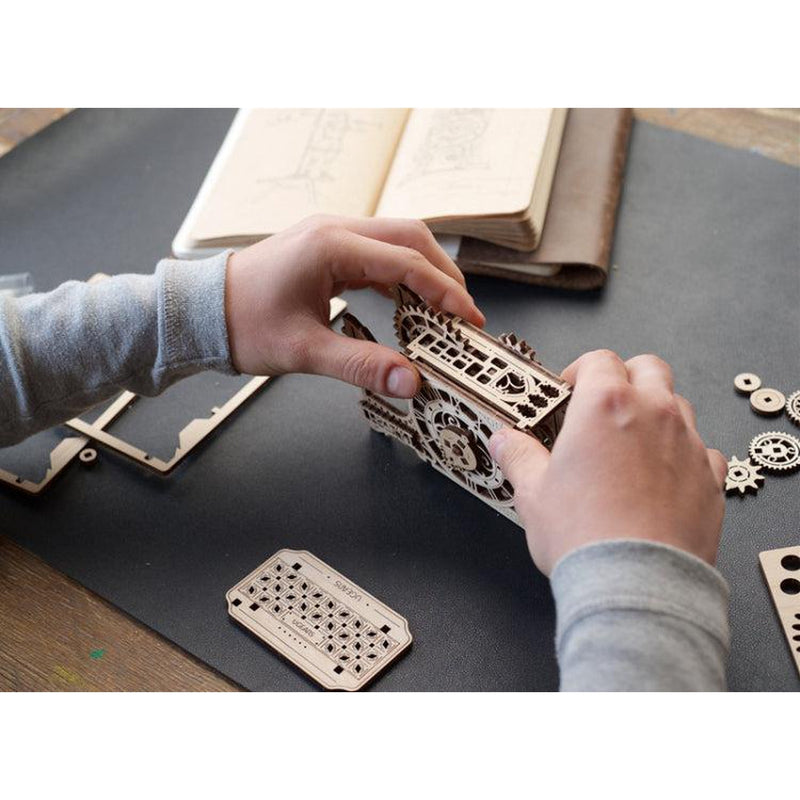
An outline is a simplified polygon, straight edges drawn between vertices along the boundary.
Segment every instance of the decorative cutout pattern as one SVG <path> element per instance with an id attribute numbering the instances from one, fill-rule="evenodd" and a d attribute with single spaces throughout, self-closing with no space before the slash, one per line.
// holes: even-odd
<path id="1" fill-rule="evenodd" d="M 328 689 L 360 689 L 412 642 L 406 620 L 306 551 L 281 550 L 228 593 L 229 614 Z"/>
<path id="2" fill-rule="evenodd" d="M 453 315 L 434 310 L 402 284 L 396 290 L 395 333 L 404 352 L 420 371 L 423 384 L 405 414 L 367 390 L 360 404 L 371 426 L 413 448 L 421 458 L 518 524 L 513 505 L 513 489 L 489 455 L 488 441 L 492 433 L 504 425 L 530 433 L 550 449 L 561 427 L 571 392 L 569 384 L 537 362 L 532 347 L 509 332 L 496 339 Z M 353 315 L 345 315 L 344 332 L 350 337 L 375 341 L 371 333 Z"/>

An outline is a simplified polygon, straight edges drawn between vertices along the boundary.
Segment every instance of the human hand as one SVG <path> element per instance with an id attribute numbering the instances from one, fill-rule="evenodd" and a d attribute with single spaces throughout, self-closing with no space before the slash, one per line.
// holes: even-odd
<path id="1" fill-rule="evenodd" d="M 329 327 L 329 299 L 345 290 L 372 287 L 385 293 L 392 284 L 403 283 L 434 305 L 480 326 L 486 321 L 466 289 L 462 273 L 435 240 L 424 223 L 410 220 L 314 216 L 229 257 L 226 280 L 226 317 L 233 364 L 240 372 L 273 376 L 291 372 L 323 374 L 384 394 L 409 398 L 418 390 L 420 376 L 405 356 L 385 346 L 336 334 Z"/>
<path id="2" fill-rule="evenodd" d="M 727 470 L 726 458 L 718 451 L 706 448 L 697 432 L 693 408 L 686 399 L 674 393 L 670 366 L 653 355 L 640 355 L 624 363 L 615 353 L 601 350 L 584 354 L 564 371 L 562 377 L 575 385 L 565 420 L 551 453 L 530 435 L 504 428 L 490 439 L 490 452 L 515 488 L 515 507 L 525 527 L 529 548 L 537 566 L 547 575 L 559 559 L 582 545 L 609 539 L 627 538 L 652 540 L 674 546 L 715 564 L 724 510 L 723 486 Z"/>

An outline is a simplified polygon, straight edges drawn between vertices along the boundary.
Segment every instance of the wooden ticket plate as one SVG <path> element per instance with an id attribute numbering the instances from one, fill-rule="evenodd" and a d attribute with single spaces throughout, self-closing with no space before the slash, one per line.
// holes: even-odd
<path id="1" fill-rule="evenodd" d="M 226 593 L 229 615 L 325 688 L 352 691 L 360 689 L 379 674 L 413 642 L 407 620 L 309 552 L 284 549 L 279 551 Z"/>
<path id="2" fill-rule="evenodd" d="M 759 554 L 762 570 L 771 593 L 775 608 L 799 673 L 800 673 L 800 545 L 762 552 Z"/>

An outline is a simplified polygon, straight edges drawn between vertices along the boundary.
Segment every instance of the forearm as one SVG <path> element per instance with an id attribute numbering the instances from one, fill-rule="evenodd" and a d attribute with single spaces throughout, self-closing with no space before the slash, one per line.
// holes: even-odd
<path id="1" fill-rule="evenodd" d="M 564 557 L 553 570 L 551 581 L 557 608 L 557 647 L 563 690 L 629 691 L 634 690 L 701 691 L 726 689 L 725 667 L 729 646 L 728 609 L 728 586 L 718 572 L 699 559 L 675 548 L 645 541 L 621 540 L 584 546 Z"/>
<path id="2" fill-rule="evenodd" d="M 125 389 L 144 395 L 156 395 L 179 379 L 209 368 L 232 373 L 225 320 L 225 269 L 227 253 L 200 262 L 160 261 L 154 275 L 122 275 L 92 284 L 68 281 L 53 292 L 0 300 L 0 446 L 8 446 L 44 428 L 55 425 Z"/>

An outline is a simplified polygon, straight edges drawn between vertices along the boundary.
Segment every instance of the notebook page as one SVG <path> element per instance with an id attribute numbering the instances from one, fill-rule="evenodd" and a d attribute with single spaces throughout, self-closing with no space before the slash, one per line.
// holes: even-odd
<path id="1" fill-rule="evenodd" d="M 433 219 L 449 217 L 518 214 L 529 207 L 536 178 L 551 120 L 553 109 L 415 109 L 410 116 L 391 169 L 377 210 L 376 215 Z"/>
<path id="2" fill-rule="evenodd" d="M 313 213 L 333 213 L 347 215 L 369 215 L 373 213 L 407 117 L 408 109 L 258 109 L 250 112 L 234 145 L 192 227 L 191 237 L 198 242 L 237 236 L 261 236 L 274 233 Z"/>

